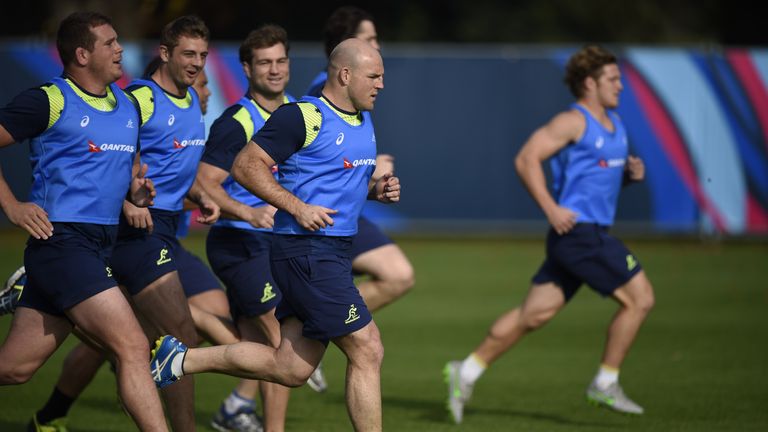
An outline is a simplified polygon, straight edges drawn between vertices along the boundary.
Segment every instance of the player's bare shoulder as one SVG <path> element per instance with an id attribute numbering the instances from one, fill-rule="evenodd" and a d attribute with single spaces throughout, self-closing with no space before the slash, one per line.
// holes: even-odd
<path id="1" fill-rule="evenodd" d="M 565 143 L 576 141 L 582 136 L 586 127 L 586 120 L 583 114 L 578 109 L 570 109 L 572 110 L 563 111 L 554 116 L 547 124 L 542 127 L 543 131 L 556 142 Z"/>

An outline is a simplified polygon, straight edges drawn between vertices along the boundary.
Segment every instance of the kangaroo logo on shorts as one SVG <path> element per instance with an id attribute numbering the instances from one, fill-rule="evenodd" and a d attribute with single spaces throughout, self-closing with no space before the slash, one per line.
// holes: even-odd
<path id="1" fill-rule="evenodd" d="M 632 271 L 637 265 L 638 263 L 636 259 L 630 254 L 629 253 L 626 257 L 627 267 L 628 271 Z"/>
<path id="2" fill-rule="evenodd" d="M 261 299 L 261 303 L 265 303 L 270 300 L 276 297 L 276 294 L 272 292 L 273 288 L 272 286 L 268 281 L 265 285 L 262 298 Z"/>
<path id="3" fill-rule="evenodd" d="M 160 257 L 156 262 L 157 266 L 167 263 L 171 261 L 171 260 L 172 259 L 167 257 L 168 251 L 168 249 L 164 247 L 160 252 Z"/>
<path id="4" fill-rule="evenodd" d="M 360 317 L 357 313 L 357 309 L 355 305 L 351 304 L 348 312 L 348 316 L 346 320 L 344 322 L 345 324 L 349 324 L 359 319 Z"/>
<path id="5" fill-rule="evenodd" d="M 113 276 L 112 271 L 112 269 L 109 266 L 105 267 L 106 272 L 108 278 Z"/>

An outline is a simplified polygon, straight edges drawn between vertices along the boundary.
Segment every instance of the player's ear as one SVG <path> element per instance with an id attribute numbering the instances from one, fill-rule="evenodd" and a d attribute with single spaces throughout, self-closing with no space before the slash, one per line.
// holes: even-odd
<path id="1" fill-rule="evenodd" d="M 584 84 L 584 88 L 586 91 L 590 91 L 597 88 L 597 84 L 596 80 L 593 77 L 589 76 L 584 80 L 583 86 Z"/>
<path id="2" fill-rule="evenodd" d="M 164 63 L 165 63 L 169 62 L 171 51 L 168 47 L 164 45 L 160 45 L 159 48 L 158 52 L 161 59 Z"/>
<path id="3" fill-rule="evenodd" d="M 75 51 L 75 63 L 81 66 L 84 66 L 88 64 L 90 57 L 90 51 L 83 47 L 78 47 Z"/>
<path id="4" fill-rule="evenodd" d="M 349 85 L 349 83 L 351 76 L 351 72 L 349 68 L 350 67 L 344 67 L 339 70 L 339 77 L 340 83 L 344 86 L 345 86 Z"/>
<path id="5" fill-rule="evenodd" d="M 246 62 L 242 62 L 242 67 L 244 72 L 246 76 L 250 81 L 251 78 L 251 73 L 252 73 L 250 64 L 249 64 Z"/>

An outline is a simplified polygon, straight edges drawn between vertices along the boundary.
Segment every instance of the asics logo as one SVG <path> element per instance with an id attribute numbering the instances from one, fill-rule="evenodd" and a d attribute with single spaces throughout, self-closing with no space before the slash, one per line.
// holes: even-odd
<path id="1" fill-rule="evenodd" d="M 162 377 L 161 372 L 166 367 L 167 363 L 171 360 L 174 355 L 174 351 L 171 351 L 162 361 L 156 360 L 152 370 L 153 376 L 153 380 L 157 382 L 162 381 Z"/>
<path id="2" fill-rule="evenodd" d="M 168 119 L 168 126 L 172 126 L 174 124 L 175 120 L 175 116 L 172 114 L 171 114 Z"/>
<path id="3" fill-rule="evenodd" d="M 83 116 L 80 123 L 80 126 L 84 128 L 85 127 L 89 124 L 90 120 L 89 116 L 85 115 L 87 116 Z"/>
<path id="4" fill-rule="evenodd" d="M 337 146 L 338 145 L 341 145 L 345 137 L 343 132 L 340 132 L 335 142 Z"/>
<path id="5" fill-rule="evenodd" d="M 599 136 L 596 141 L 595 143 L 595 147 L 598 149 L 602 148 L 604 145 L 604 138 L 601 136 Z"/>

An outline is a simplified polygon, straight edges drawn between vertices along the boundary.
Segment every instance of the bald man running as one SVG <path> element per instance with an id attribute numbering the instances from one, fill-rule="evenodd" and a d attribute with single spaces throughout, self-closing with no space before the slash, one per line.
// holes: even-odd
<path id="1" fill-rule="evenodd" d="M 246 378 L 267 380 L 290 386 L 303 385 L 321 359 L 330 340 L 347 356 L 346 403 L 354 429 L 360 431 L 378 431 L 382 428 L 380 377 L 383 348 L 378 328 L 353 282 L 350 255 L 351 238 L 357 233 L 357 221 L 366 198 L 388 203 L 400 201 L 400 181 L 389 172 L 372 182 L 376 153 L 375 136 L 370 116 L 377 94 L 383 87 L 383 62 L 377 50 L 361 40 L 350 39 L 338 45 L 331 54 L 328 80 L 320 98 L 306 97 L 297 103 L 284 105 L 277 109 L 237 157 L 231 172 L 236 180 L 254 194 L 278 209 L 274 219 L 274 237 L 271 255 L 272 273 L 285 296 L 276 313 L 281 323 L 282 341 L 277 349 L 249 342 L 190 350 L 170 335 L 159 339 L 152 360 L 153 376 L 160 387 L 168 385 L 185 375 L 203 372 L 218 372 Z M 275 180 L 270 168 L 277 163 L 281 169 L 280 184 Z"/>

